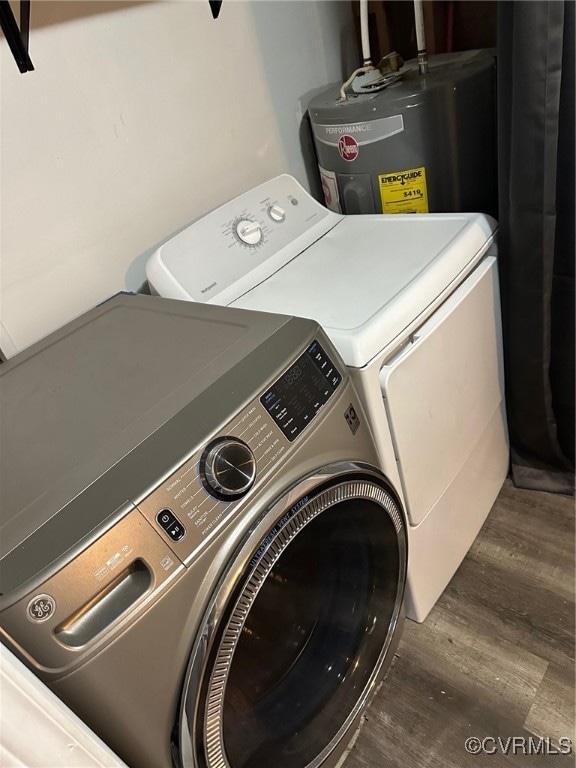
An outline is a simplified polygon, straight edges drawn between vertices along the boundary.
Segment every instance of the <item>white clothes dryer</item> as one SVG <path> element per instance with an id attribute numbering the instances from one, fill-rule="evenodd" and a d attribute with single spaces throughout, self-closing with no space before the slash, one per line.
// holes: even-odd
<path id="1" fill-rule="evenodd" d="M 401 493 L 409 519 L 409 548 L 407 616 L 422 622 L 461 563 L 488 514 L 507 473 L 509 456 L 505 409 L 496 236 L 497 222 L 478 213 L 342 216 L 321 206 L 290 176 L 282 175 L 254 188 L 203 217 L 160 246 L 147 263 L 147 273 L 152 292 L 168 297 L 314 318 L 321 324 L 345 361 L 364 402 L 378 446 L 382 468 Z"/>

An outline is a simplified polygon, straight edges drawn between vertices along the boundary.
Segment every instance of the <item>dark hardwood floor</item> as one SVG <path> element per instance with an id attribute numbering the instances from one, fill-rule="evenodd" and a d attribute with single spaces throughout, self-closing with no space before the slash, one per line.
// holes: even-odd
<path id="1" fill-rule="evenodd" d="M 398 653 L 384 683 L 368 711 L 362 728 L 344 768 L 470 768 L 475 767 L 574 766 L 576 749 L 574 693 L 574 499 L 565 496 L 520 490 L 507 481 L 474 545 L 442 597 L 422 625 L 407 621 Z M 506 741 L 508 737 L 549 737 L 548 754 L 526 754 L 526 747 Z M 484 743 L 488 751 L 475 756 L 466 752 L 465 741 L 471 737 L 495 739 Z M 567 748 L 562 738 L 572 739 L 572 755 L 560 754 Z M 532 742 L 534 751 L 540 742 L 537 738 Z"/>

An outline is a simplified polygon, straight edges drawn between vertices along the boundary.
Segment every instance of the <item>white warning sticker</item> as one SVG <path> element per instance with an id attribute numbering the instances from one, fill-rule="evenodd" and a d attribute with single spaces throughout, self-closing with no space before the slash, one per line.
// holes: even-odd
<path id="1" fill-rule="evenodd" d="M 336 173 L 331 171 L 328 171 L 319 166 L 319 169 L 326 206 L 331 210 L 337 213 L 342 213 L 341 205 L 340 204 Z"/>

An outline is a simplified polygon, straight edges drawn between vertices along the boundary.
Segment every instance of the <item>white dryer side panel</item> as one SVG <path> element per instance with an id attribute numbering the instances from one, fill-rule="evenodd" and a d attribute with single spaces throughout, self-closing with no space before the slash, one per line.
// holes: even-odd
<path id="1" fill-rule="evenodd" d="M 488 257 L 423 326 L 416 332 L 407 346 L 381 369 L 380 380 L 400 471 L 401 481 L 411 525 L 419 525 L 458 476 L 504 398 L 499 292 L 496 258 Z M 466 500 L 464 496 L 460 513 L 466 516 Z M 475 488 L 469 487 L 468 492 L 473 495 Z"/>

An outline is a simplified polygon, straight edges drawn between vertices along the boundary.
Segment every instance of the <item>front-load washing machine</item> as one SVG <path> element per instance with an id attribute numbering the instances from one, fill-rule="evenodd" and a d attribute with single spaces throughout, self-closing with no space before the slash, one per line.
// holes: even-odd
<path id="1" fill-rule="evenodd" d="M 312 317 L 318 320 L 344 359 L 363 400 L 377 440 L 383 470 L 401 492 L 409 521 L 410 548 L 407 593 L 407 615 L 418 621 L 423 620 L 456 571 L 482 525 L 508 472 L 508 442 L 505 413 L 495 220 L 482 214 L 368 215 L 346 217 L 330 211 L 314 201 L 294 179 L 285 174 L 255 188 L 200 219 L 161 246 L 148 261 L 147 274 L 152 290 L 168 297 Z"/>
<path id="2" fill-rule="evenodd" d="M 365 707 L 393 654 L 401 630 L 407 539 L 403 510 L 394 489 L 378 468 L 378 453 L 360 400 L 336 351 L 316 322 L 278 315 L 179 302 L 147 296 L 113 298 L 0 367 L 2 482 L 0 622 L 2 640 L 131 766 L 139 768 L 332 768 L 340 761 Z"/>

